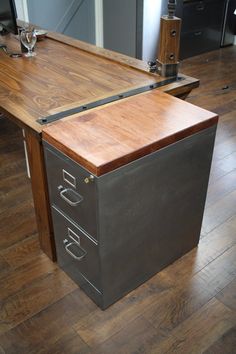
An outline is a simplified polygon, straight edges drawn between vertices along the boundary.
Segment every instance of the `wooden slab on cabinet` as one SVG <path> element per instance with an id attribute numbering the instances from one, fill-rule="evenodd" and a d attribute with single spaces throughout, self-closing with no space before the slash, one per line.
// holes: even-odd
<path id="1" fill-rule="evenodd" d="M 94 174 L 98 176 L 111 171 L 132 161 L 151 153 L 177 141 L 216 124 L 218 119 L 217 115 L 171 96 L 156 90 L 143 94 L 137 95 L 111 105 L 65 119 L 51 125 L 43 129 L 43 138 Z"/>

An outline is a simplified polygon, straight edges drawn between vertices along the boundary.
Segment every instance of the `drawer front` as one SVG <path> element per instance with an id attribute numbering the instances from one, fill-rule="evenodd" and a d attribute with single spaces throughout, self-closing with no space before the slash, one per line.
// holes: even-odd
<path id="1" fill-rule="evenodd" d="M 208 22 L 207 15 L 208 11 L 207 7 L 208 7 L 206 2 L 204 1 L 196 1 L 184 4 L 183 11 L 182 31 L 184 32 L 190 30 L 197 29 L 202 27 L 207 26 Z"/>
<path id="2" fill-rule="evenodd" d="M 183 15 L 182 28 L 182 32 L 186 32 L 190 30 L 199 29 L 205 27 L 213 27 L 217 26 L 221 27 L 223 19 L 223 15 L 225 0 L 203 0 L 201 1 L 192 1 L 188 2 L 183 5 Z"/>
<path id="3" fill-rule="evenodd" d="M 182 59 L 203 53 L 207 51 L 213 50 L 219 48 L 220 38 L 215 35 L 215 32 L 208 29 L 201 29 L 199 30 L 187 33 L 181 35 L 180 52 L 180 58 Z"/>
<path id="4" fill-rule="evenodd" d="M 98 245 L 86 234 L 67 219 L 65 215 L 54 207 L 52 207 L 52 214 L 56 247 L 58 264 L 72 279 L 80 285 L 81 279 L 81 275 L 90 284 L 98 290 L 100 290 L 99 263 Z"/>
<path id="5" fill-rule="evenodd" d="M 96 196 L 96 176 L 93 181 L 89 181 L 89 183 L 85 183 L 86 178 L 90 177 L 90 173 L 72 160 L 47 144 L 45 144 L 45 154 L 46 166 L 50 199 L 51 204 L 54 205 L 60 209 L 82 228 L 94 238 L 97 239 L 97 233 L 96 210 L 97 205 Z"/>

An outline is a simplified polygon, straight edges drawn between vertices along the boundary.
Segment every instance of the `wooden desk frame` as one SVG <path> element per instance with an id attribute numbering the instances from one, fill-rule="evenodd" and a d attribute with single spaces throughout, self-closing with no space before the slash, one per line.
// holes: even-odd
<path id="1" fill-rule="evenodd" d="M 48 193 L 48 189 L 46 179 L 46 175 L 42 145 L 41 132 L 41 127 L 35 129 L 22 120 L 20 116 L 20 112 L 16 115 L 6 110 L 3 104 L 4 100 L 3 98 L 2 105 L 0 101 L 0 111 L 8 118 L 12 120 L 22 128 L 25 130 L 25 139 L 27 148 L 31 180 L 32 190 L 39 236 L 40 247 L 52 260 L 56 261 L 56 255 L 51 216 Z M 118 63 L 127 68 L 128 67 L 144 73 L 150 75 L 150 78 L 154 78 L 158 81 L 163 80 L 160 76 L 156 74 L 149 73 L 146 63 L 139 60 L 85 43 L 65 36 L 57 33 L 49 33 L 48 36 L 50 39 L 85 52 L 90 53 L 99 58 L 104 58 L 109 60 L 114 63 Z M 180 98 L 184 100 L 191 91 L 191 90 L 199 86 L 199 80 L 181 74 L 183 80 L 169 84 L 157 89 L 165 92 Z"/>

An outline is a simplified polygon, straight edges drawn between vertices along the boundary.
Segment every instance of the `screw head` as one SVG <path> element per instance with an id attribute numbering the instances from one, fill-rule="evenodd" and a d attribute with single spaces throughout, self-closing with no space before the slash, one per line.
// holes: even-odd
<path id="1" fill-rule="evenodd" d="M 90 176 L 85 178 L 84 181 L 86 184 L 87 184 L 94 181 L 94 177 L 95 176 L 91 175 Z"/>

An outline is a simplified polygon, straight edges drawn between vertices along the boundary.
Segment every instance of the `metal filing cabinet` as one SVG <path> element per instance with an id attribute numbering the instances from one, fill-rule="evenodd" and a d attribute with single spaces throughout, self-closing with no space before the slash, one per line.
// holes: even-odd
<path id="1" fill-rule="evenodd" d="M 67 272 L 103 310 L 127 293 L 145 281 L 161 269 L 175 260 L 190 250 L 198 244 L 215 134 L 214 126 L 114 170 L 101 176 L 97 177 L 49 144 L 44 141 L 45 155 L 58 261 L 59 266 Z"/>
<path id="2" fill-rule="evenodd" d="M 204 208 L 218 116 L 214 114 L 156 90 L 152 90 L 83 113 L 77 114 L 43 128 L 43 142 L 58 264 L 103 310 L 162 269 L 186 253 L 198 244 Z"/>

